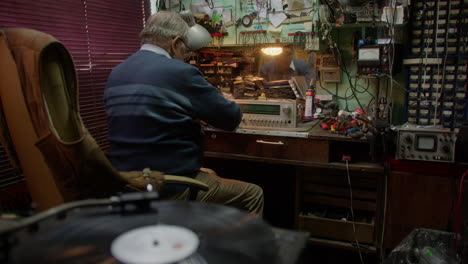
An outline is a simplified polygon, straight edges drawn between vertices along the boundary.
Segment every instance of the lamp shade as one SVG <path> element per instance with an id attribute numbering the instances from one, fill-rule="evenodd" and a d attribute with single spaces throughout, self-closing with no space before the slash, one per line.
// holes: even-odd
<path id="1" fill-rule="evenodd" d="M 205 28 L 198 24 L 194 24 L 196 25 L 191 26 L 188 31 L 186 37 L 188 47 L 193 51 L 202 48 L 211 42 L 212 38 L 210 34 Z"/>

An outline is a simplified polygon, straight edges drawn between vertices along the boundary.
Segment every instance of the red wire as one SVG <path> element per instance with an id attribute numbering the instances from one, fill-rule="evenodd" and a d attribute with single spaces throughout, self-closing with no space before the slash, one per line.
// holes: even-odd
<path id="1" fill-rule="evenodd" d="M 457 203 L 456 222 L 456 228 L 455 245 L 455 250 L 458 251 L 458 238 L 460 233 L 461 227 L 461 211 L 463 196 L 463 188 L 465 177 L 468 173 L 468 171 L 466 171 L 462 176 L 460 183 L 458 200 Z"/>

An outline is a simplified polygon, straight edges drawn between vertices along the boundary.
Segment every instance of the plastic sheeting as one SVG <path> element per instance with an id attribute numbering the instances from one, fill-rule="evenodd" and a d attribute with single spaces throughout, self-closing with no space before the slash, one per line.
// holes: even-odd
<path id="1" fill-rule="evenodd" d="M 455 246 L 455 234 L 453 233 L 427 229 L 415 229 L 396 246 L 382 264 L 452 264 L 459 263 L 460 261 L 456 253 Z"/>

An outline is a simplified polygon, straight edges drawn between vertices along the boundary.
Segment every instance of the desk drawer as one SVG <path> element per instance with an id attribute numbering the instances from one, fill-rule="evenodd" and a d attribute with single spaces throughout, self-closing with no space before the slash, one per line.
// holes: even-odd
<path id="1" fill-rule="evenodd" d="M 329 141 L 314 139 L 271 136 L 242 134 L 207 131 L 205 137 L 205 151 L 239 154 L 257 157 L 314 162 L 329 162 Z"/>
<path id="2" fill-rule="evenodd" d="M 359 242 L 373 244 L 374 230 L 374 224 L 368 223 L 354 222 L 355 228 L 356 233 L 354 233 L 353 226 L 353 222 L 349 221 L 338 220 L 318 217 L 314 216 L 308 216 L 300 215 L 298 219 L 298 228 L 301 230 L 306 231 L 310 233 L 312 237 L 316 237 L 325 238 L 336 240 L 349 241 L 353 242 L 355 239 Z"/>

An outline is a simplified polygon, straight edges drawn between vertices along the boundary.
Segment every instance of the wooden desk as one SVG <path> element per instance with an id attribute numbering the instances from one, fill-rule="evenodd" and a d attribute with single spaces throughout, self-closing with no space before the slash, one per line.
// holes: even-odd
<path id="1" fill-rule="evenodd" d="M 228 177 L 231 172 L 219 163 L 228 160 L 243 161 L 248 162 L 250 169 L 252 163 L 278 165 L 288 165 L 288 172 L 274 179 L 294 179 L 294 226 L 298 229 L 307 231 L 311 233 L 310 242 L 330 246 L 335 246 L 341 248 L 355 249 L 354 239 L 367 244 L 365 251 L 374 252 L 380 240 L 381 215 L 379 211 L 381 200 L 380 196 L 381 192 L 384 167 L 379 164 L 369 162 L 369 145 L 365 139 L 354 139 L 315 128 L 305 133 L 284 133 L 277 135 L 257 131 L 227 132 L 212 130 L 205 130 L 205 159 L 209 160 L 208 167 L 219 165 L 215 170 L 223 170 L 219 174 L 224 177 Z M 350 205 L 350 197 L 347 174 L 348 167 L 353 191 L 353 204 L 355 215 L 356 235 L 353 231 L 352 222 L 338 219 L 332 214 L 347 211 Z M 343 155 L 350 155 L 352 160 L 348 166 L 341 160 Z M 319 216 L 321 208 L 327 212 Z M 269 202 L 266 195 L 266 206 Z M 268 180 L 273 181 L 273 176 Z M 269 173 L 275 175 L 275 171 Z"/>
<path id="2" fill-rule="evenodd" d="M 302 133 L 284 133 L 280 136 L 274 135 L 270 135 L 261 131 L 251 131 L 243 130 L 242 133 L 216 130 L 205 130 L 205 157 L 229 159 L 250 160 L 254 161 L 296 165 L 312 167 L 327 168 L 338 168 L 345 169 L 346 165 L 342 161 L 342 155 L 346 154 L 351 156 L 352 160 L 349 164 L 349 169 L 363 171 L 383 172 L 383 166 L 377 163 L 369 162 L 370 158 L 368 152 L 369 147 L 366 139 L 355 139 L 342 135 L 334 134 L 328 131 L 324 131 L 315 126 L 311 131 Z"/>

